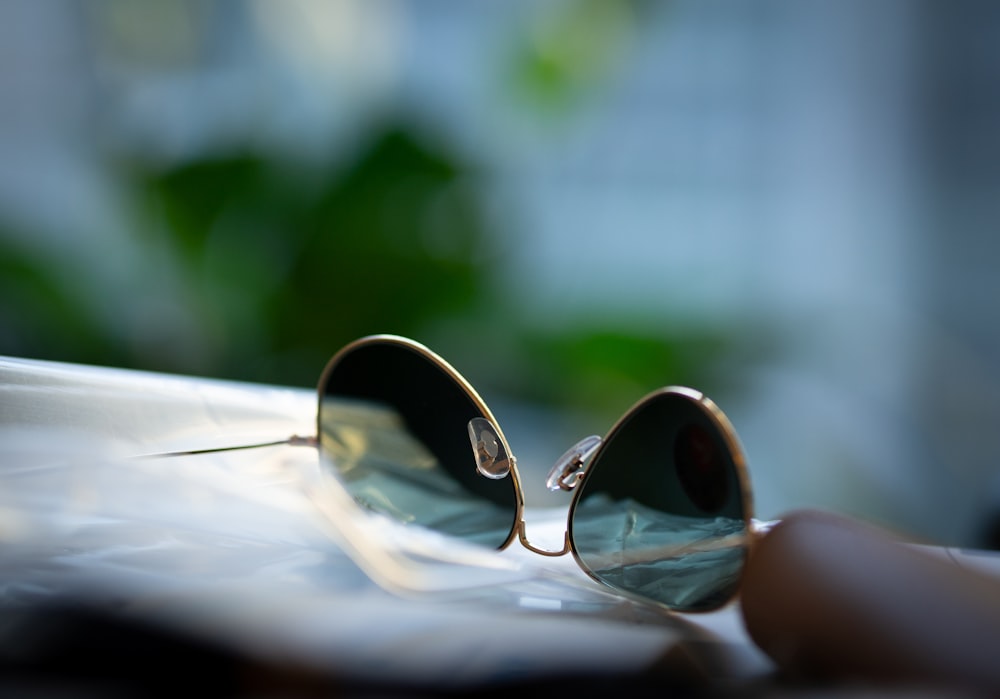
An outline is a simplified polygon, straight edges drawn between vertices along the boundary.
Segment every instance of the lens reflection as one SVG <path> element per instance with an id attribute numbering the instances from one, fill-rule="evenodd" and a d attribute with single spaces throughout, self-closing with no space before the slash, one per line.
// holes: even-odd
<path id="1" fill-rule="evenodd" d="M 748 515 L 732 442 L 726 439 L 723 427 L 700 400 L 685 393 L 664 391 L 645 398 L 617 425 L 596 455 L 580 487 L 570 520 L 570 533 L 580 564 L 596 578 L 614 587 L 648 597 L 681 611 L 703 611 L 723 605 L 735 592 L 746 556 Z"/>
<path id="2" fill-rule="evenodd" d="M 493 481 L 477 474 L 476 463 L 468 446 L 467 425 L 473 417 L 487 417 L 460 381 L 436 357 L 420 347 L 385 339 L 360 343 L 341 354 L 327 372 L 321 387 L 318 426 L 320 447 L 353 497 L 362 505 L 406 523 L 416 524 L 483 545 L 500 548 L 512 537 L 518 502 L 513 477 Z"/>

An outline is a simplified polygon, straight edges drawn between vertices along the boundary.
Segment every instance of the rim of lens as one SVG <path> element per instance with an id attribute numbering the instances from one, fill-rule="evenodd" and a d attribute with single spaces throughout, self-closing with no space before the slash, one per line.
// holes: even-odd
<path id="1" fill-rule="evenodd" d="M 467 379 L 442 357 L 421 343 L 406 337 L 390 334 L 377 334 L 363 337 L 349 343 L 338 350 L 325 366 L 317 385 L 316 436 L 322 435 L 321 414 L 321 407 L 329 377 L 345 357 L 365 348 L 380 345 L 396 346 L 413 352 L 429 362 L 437 368 L 467 395 L 481 415 L 490 421 L 511 458 L 509 477 L 513 479 L 512 483 L 514 494 L 514 514 L 510 531 L 505 540 L 496 549 L 504 550 L 515 540 L 523 518 L 524 498 L 515 458 L 497 420 L 483 399 Z M 470 467 L 475 469 L 475 464 L 470 456 Z M 323 453 L 317 441 L 319 454 Z M 462 434 L 464 439 L 464 425 Z"/>
<path id="2" fill-rule="evenodd" d="M 595 574 L 579 553 L 573 535 L 573 525 L 575 514 L 588 480 L 616 435 L 628 423 L 632 417 L 646 406 L 664 396 L 677 395 L 687 399 L 703 413 L 717 430 L 732 458 L 739 495 L 743 525 L 748 537 L 752 536 L 753 500 L 745 454 L 734 427 L 723 411 L 709 398 L 700 391 L 682 386 L 666 386 L 648 393 L 623 413 L 607 432 L 598 448 L 590 458 L 584 474 L 574 490 L 567 517 L 567 530 L 573 555 L 577 563 L 589 577 L 625 596 L 672 609 L 680 608 L 647 596 L 613 585 Z M 730 601 L 735 596 L 735 592 L 726 599 L 711 607 L 685 610 L 685 613 L 699 613 L 717 610 Z M 751 541 L 749 537 L 746 546 L 748 554 Z"/>

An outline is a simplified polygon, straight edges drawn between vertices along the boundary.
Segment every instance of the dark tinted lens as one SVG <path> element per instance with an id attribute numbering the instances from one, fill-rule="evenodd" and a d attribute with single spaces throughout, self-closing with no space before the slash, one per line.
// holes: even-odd
<path id="1" fill-rule="evenodd" d="M 513 476 L 494 481 L 478 475 L 466 428 L 473 417 L 485 417 L 470 394 L 456 378 L 430 354 L 408 344 L 382 340 L 360 344 L 345 352 L 327 373 L 320 391 L 319 424 L 320 447 L 331 459 L 348 490 L 363 505 L 399 519 L 493 547 L 500 547 L 511 537 L 516 517 L 517 499 Z"/>
<path id="2" fill-rule="evenodd" d="M 696 397 L 676 392 L 662 392 L 649 397 L 618 425 L 597 453 L 581 485 L 570 520 L 570 533 L 579 561 L 595 578 L 623 590 L 639 594 L 682 611 L 702 611 L 720 606 L 735 593 L 746 554 L 748 518 L 734 443 L 726 439 L 725 429 Z"/>

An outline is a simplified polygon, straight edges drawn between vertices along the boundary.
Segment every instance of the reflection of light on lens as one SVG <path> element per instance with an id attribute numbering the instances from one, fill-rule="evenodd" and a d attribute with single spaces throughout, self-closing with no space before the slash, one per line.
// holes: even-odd
<path id="1" fill-rule="evenodd" d="M 692 424 L 684 427 L 680 430 L 675 441 L 674 452 L 675 465 L 678 477 L 686 493 L 696 507 L 705 512 L 713 512 L 718 510 L 725 504 L 728 493 L 728 481 L 726 475 L 726 470 L 711 436 L 704 428 Z"/>

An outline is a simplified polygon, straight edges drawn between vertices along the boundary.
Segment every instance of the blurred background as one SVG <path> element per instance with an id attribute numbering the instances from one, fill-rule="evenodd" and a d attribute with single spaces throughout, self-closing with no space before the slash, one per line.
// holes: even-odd
<path id="1" fill-rule="evenodd" d="M 492 404 L 533 484 L 567 446 L 586 433 L 603 433 L 638 397 L 663 384 L 687 384 L 706 391 L 730 415 L 747 449 L 759 516 L 770 519 L 793 507 L 820 506 L 859 516 L 931 542 L 999 547 L 1000 472 L 995 463 L 1000 425 L 1000 195 L 1000 4 L 967 1 L 573 0 L 472 3 L 455 0 L 245 0 L 7 0 L 0 10 L 0 354 L 311 387 L 332 352 L 367 332 L 394 332 L 420 339 L 456 365 Z"/>

